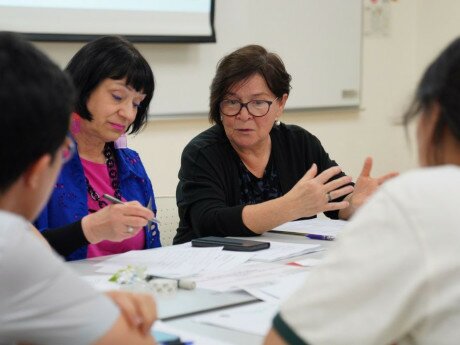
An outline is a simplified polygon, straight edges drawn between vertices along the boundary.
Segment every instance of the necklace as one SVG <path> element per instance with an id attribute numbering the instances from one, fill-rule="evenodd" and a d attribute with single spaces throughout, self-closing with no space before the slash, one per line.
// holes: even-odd
<path id="1" fill-rule="evenodd" d="M 114 152 L 113 151 L 113 144 L 107 142 L 104 147 L 103 153 L 106 159 L 106 164 L 111 182 L 111 185 L 115 192 L 114 195 L 117 199 L 121 200 L 121 193 L 119 188 L 118 173 L 116 168 Z M 91 185 L 87 177 L 85 177 L 86 187 L 87 185 L 87 191 L 92 200 L 96 201 L 101 209 L 109 204 L 103 200 L 102 201 L 98 194 Z M 95 212 L 95 210 L 90 210 L 90 212 Z"/>

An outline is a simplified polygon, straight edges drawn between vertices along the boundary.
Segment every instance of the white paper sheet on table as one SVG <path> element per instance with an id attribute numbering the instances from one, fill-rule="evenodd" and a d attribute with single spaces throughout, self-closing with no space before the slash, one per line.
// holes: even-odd
<path id="1" fill-rule="evenodd" d="M 248 286 L 260 285 L 274 283 L 278 282 L 286 276 L 300 272 L 303 268 L 294 266 L 269 263 L 260 263 L 250 262 L 241 265 L 231 270 L 207 273 L 203 273 L 192 277 L 196 283 L 198 288 L 208 289 L 221 292 L 241 290 Z"/>
<path id="2" fill-rule="evenodd" d="M 302 220 L 289 222 L 281 225 L 273 229 L 274 231 L 281 232 L 291 233 L 308 234 L 312 234 L 332 236 L 336 237 L 339 233 L 347 223 L 346 221 L 340 220 L 323 219 L 319 218 L 314 218 L 316 219 Z"/>
<path id="3" fill-rule="evenodd" d="M 310 273 L 309 271 L 302 271 L 301 272 L 288 275 L 279 280 L 266 283 L 262 283 L 245 286 L 243 290 L 260 300 L 271 303 L 280 303 L 289 296 L 301 286 L 305 281 Z"/>
<path id="4" fill-rule="evenodd" d="M 217 271 L 230 269 L 239 266 L 248 260 L 254 253 L 246 253 L 236 256 L 226 251 L 222 251 L 222 247 L 202 248 L 195 248 L 185 245 L 183 246 L 171 246 L 147 250 L 136 251 L 132 251 L 121 254 L 97 264 L 99 268 L 96 272 L 105 273 L 113 273 L 120 269 L 130 265 L 145 267 L 148 274 L 171 278 L 179 278 L 197 274 L 203 271 Z"/>
<path id="5" fill-rule="evenodd" d="M 111 276 L 111 275 L 84 275 L 79 277 L 83 279 L 84 280 L 94 288 L 99 291 L 105 291 L 116 290 L 120 289 L 120 285 L 114 282 L 110 282 L 109 280 Z"/>
<path id="6" fill-rule="evenodd" d="M 271 262 L 281 260 L 288 258 L 302 255 L 318 251 L 322 249 L 321 245 L 317 244 L 310 244 L 288 243 L 284 243 L 280 242 L 270 241 L 270 248 L 258 251 L 250 258 L 250 261 Z"/>
<path id="7" fill-rule="evenodd" d="M 291 262 L 291 264 L 294 264 L 305 267 L 311 267 L 316 266 L 321 263 L 322 260 L 321 259 L 313 258 L 304 258 L 306 259 L 302 259 L 296 260 Z"/>
<path id="8" fill-rule="evenodd" d="M 303 285 L 306 280 L 311 272 L 305 271 L 300 273 L 287 276 L 277 283 L 264 286 L 260 288 L 262 292 L 274 297 L 281 302 L 287 298 L 291 295 Z"/>
<path id="9" fill-rule="evenodd" d="M 263 302 L 232 308 L 221 311 L 211 313 L 193 318 L 194 321 L 213 325 L 225 328 L 262 336 L 266 335 L 271 327 L 273 319 L 279 308 L 277 304 Z"/>

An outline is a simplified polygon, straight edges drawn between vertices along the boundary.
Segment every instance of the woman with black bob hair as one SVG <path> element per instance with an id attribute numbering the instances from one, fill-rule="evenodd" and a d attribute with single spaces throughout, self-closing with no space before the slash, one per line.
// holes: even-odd
<path id="1" fill-rule="evenodd" d="M 76 144 L 77 153 L 63 168 L 50 199 L 35 224 L 52 246 L 69 260 L 87 258 L 161 246 L 157 227 L 147 229 L 147 220 L 152 218 L 156 209 L 152 186 L 138 154 L 134 151 L 126 148 L 125 135 L 138 133 L 146 123 L 148 115 L 148 107 L 152 98 L 155 86 L 153 73 L 148 63 L 140 53 L 129 41 L 117 36 L 105 36 L 88 43 L 80 49 L 67 65 L 66 70 L 72 78 L 77 90 L 77 99 L 74 112 L 71 119 L 71 134 Z M 103 194 L 110 194 L 126 203 L 113 205 L 104 199 Z"/>

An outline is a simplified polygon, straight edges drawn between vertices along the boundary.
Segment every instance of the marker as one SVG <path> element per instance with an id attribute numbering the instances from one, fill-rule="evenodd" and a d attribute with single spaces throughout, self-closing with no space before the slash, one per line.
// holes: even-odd
<path id="1" fill-rule="evenodd" d="M 167 279 L 176 281 L 177 283 L 178 288 L 184 289 L 187 290 L 192 290 L 196 288 L 196 282 L 192 280 L 186 279 L 180 279 L 168 278 L 151 275 L 147 275 L 145 279 L 147 280 L 145 281 L 149 281 L 153 279 Z"/>
<path id="2" fill-rule="evenodd" d="M 318 240 L 323 240 L 332 241 L 336 239 L 334 238 L 336 237 L 327 235 L 311 234 L 306 234 L 305 236 L 308 238 Z"/>
<path id="3" fill-rule="evenodd" d="M 108 194 L 104 194 L 103 197 L 111 202 L 115 204 L 125 204 L 124 202 Z M 155 218 L 151 218 L 153 219 L 148 219 L 148 221 L 153 222 L 157 224 L 160 224 L 160 221 L 157 219 Z"/>

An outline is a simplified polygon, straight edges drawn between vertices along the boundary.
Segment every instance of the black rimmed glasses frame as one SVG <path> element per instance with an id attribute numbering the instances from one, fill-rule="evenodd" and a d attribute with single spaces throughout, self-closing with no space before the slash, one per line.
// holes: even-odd
<path id="1" fill-rule="evenodd" d="M 248 112 L 251 116 L 258 117 L 262 117 L 268 114 L 271 106 L 279 97 L 277 97 L 271 101 L 263 100 L 252 100 L 248 102 L 244 103 L 237 100 L 227 99 L 222 100 L 219 104 L 219 108 L 221 113 L 226 116 L 232 117 L 238 115 L 241 111 L 244 106 Z"/>

